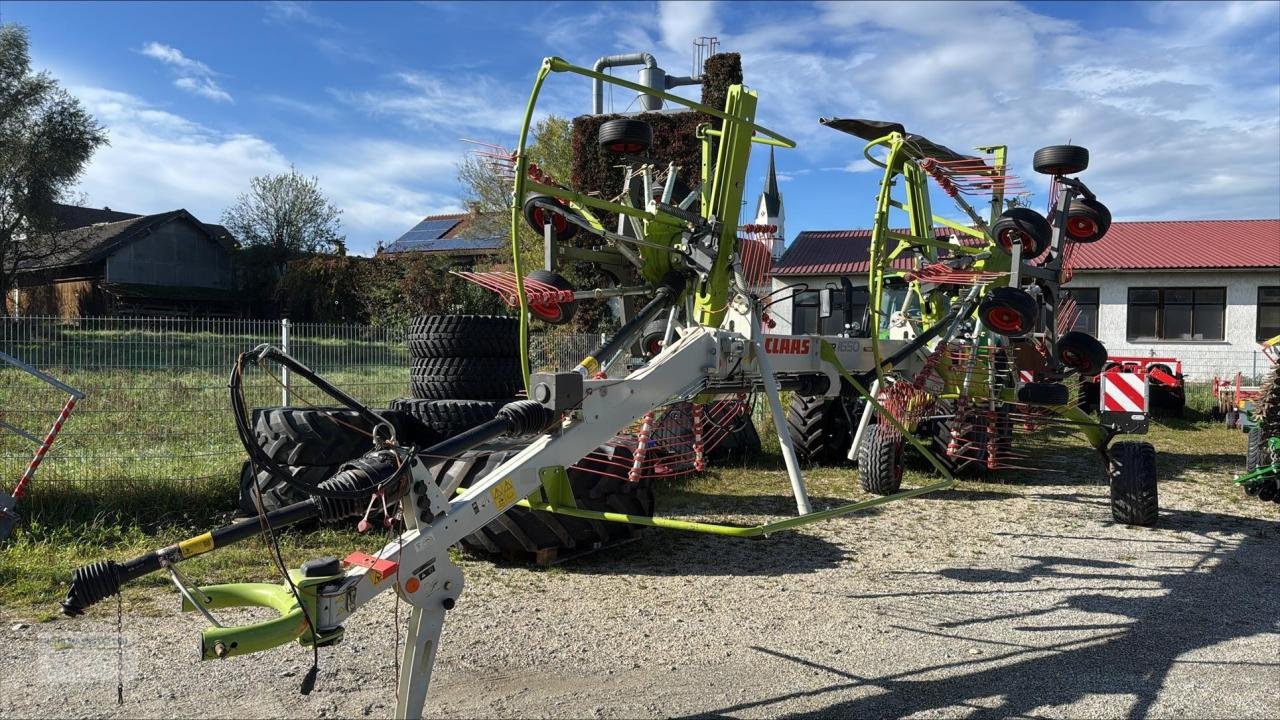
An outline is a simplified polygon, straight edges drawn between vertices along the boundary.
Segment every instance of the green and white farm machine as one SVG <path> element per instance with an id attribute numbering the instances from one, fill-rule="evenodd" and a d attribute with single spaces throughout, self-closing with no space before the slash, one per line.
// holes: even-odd
<path id="1" fill-rule="evenodd" d="M 184 609 L 203 613 L 212 624 L 200 637 L 205 660 L 249 654 L 296 640 L 313 648 L 338 643 L 347 618 L 381 592 L 392 591 L 413 608 L 397 693 L 396 717 L 421 716 L 445 616 L 461 598 L 464 576 L 449 548 L 511 512 L 539 512 L 590 524 L 628 524 L 746 538 L 767 535 L 952 487 L 961 464 L 1012 465 L 1008 444 L 1015 424 L 1055 424 L 1078 430 L 1102 456 L 1116 521 L 1146 526 L 1157 516 L 1154 451 L 1148 443 L 1111 442 L 1125 424 L 1100 422 L 1070 404 L 1070 382 L 1099 372 L 1107 354 L 1094 338 L 1066 330 L 1060 287 L 1072 244 L 1097 239 L 1106 231 L 1109 215 L 1075 174 L 1087 167 L 1088 152 L 1077 146 L 1054 146 L 1037 151 L 1033 165 L 1054 178 L 1054 207 L 1048 219 L 1029 209 L 1004 207 L 1009 175 L 1003 147 L 982 148 L 980 156 L 961 155 L 891 123 L 833 119 L 822 123 L 866 140 L 865 157 L 883 170 L 872 235 L 869 287 L 877 329 L 864 337 L 766 334 L 767 310 L 779 292 L 760 289 L 769 262 L 736 224 L 753 144 L 791 149 L 793 141 L 756 123 L 757 95 L 741 85 L 729 86 L 724 107 L 712 107 L 552 57 L 537 72 L 514 157 L 511 296 L 518 309 L 526 398 L 506 403 L 491 420 L 425 448 L 397 435 L 395 426 L 278 349 L 262 346 L 241 355 L 231 375 L 232 410 L 253 463 L 312 497 L 124 562 L 98 562 L 76 571 L 62 608 L 75 616 L 144 575 L 165 570 L 180 591 Z M 798 514 L 757 525 L 717 523 L 585 507 L 574 470 L 592 461 L 599 477 L 637 478 L 667 415 L 755 393 L 767 400 Z M 526 149 L 530 125 L 545 80 L 564 75 L 592 78 L 702 113 L 716 120 L 697 127 L 702 156 L 695 183 L 678 183 L 679 168 L 650 161 L 651 130 L 639 119 L 621 118 L 602 124 L 598 141 L 625 169 L 625 184 L 612 199 L 577 191 L 529 165 Z M 253 441 L 239 381 L 246 366 L 276 362 L 311 381 L 374 428 L 367 453 L 321 483 L 292 477 Z M 186 560 L 304 520 L 353 521 L 377 504 L 400 502 L 404 531 L 375 553 L 317 560 L 288 571 L 283 585 L 252 583 L 194 586 L 176 567 Z M 821 509 L 813 507 L 786 423 L 782 397 L 785 390 L 815 401 L 848 398 L 865 405 L 848 451 L 857 452 L 865 495 Z M 527 347 L 531 316 L 555 320 L 568 302 L 629 298 L 621 327 L 569 371 L 531 372 Z M 602 262 L 629 266 L 636 284 L 581 291 L 569 287 L 555 265 L 525 274 L 518 243 L 522 223 L 531 223 L 553 244 L 573 233 L 594 238 Z M 902 488 L 903 454 L 910 445 L 935 469 L 938 478 L 916 487 Z M 276 616 L 244 626 L 224 625 L 213 613 L 221 608 L 268 607 Z M 960 223 L 934 214 L 928 194 L 931 179 L 954 200 L 966 219 Z M 504 449 L 466 473 L 457 472 L 457 459 L 495 444 Z M 703 464 L 702 422 L 694 417 L 691 446 L 695 468 Z M 974 207 L 964 198 L 979 193 L 990 197 L 987 208 Z M 935 224 L 954 229 L 954 238 L 938 240 Z"/>

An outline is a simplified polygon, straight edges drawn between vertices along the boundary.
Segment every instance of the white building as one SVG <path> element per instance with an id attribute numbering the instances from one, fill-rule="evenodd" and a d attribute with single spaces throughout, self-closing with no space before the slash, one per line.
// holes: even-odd
<path id="1" fill-rule="evenodd" d="M 1215 374 L 1257 376 L 1269 366 L 1257 343 L 1280 333 L 1280 220 L 1115 222 L 1106 236 L 1096 243 L 1076 246 L 1068 264 L 1075 275 L 1064 288 L 1072 293 L 1081 309 L 1076 327 L 1096 335 L 1114 356 L 1172 357 L 1182 362 L 1184 375 L 1190 380 L 1207 380 Z M 870 230 L 801 232 L 773 268 L 773 287 L 804 286 L 770 309 L 779 333 L 838 332 L 843 318 L 842 293 L 834 293 L 832 317 L 820 318 L 818 291 L 829 285 L 838 289 L 840 275 L 848 276 L 855 285 L 865 288 Z M 854 301 L 866 304 L 864 291 Z"/>

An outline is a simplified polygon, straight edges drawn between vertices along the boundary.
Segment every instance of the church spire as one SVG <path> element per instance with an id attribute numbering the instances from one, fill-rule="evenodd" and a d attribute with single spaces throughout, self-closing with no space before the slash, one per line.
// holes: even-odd
<path id="1" fill-rule="evenodd" d="M 781 193 L 778 187 L 774 151 L 771 146 L 768 168 L 764 188 L 760 196 L 755 223 L 761 225 L 771 225 L 777 227 L 770 241 L 771 252 L 775 260 L 782 255 L 785 244 L 785 236 L 784 232 L 785 214 Z"/>
<path id="2" fill-rule="evenodd" d="M 774 148 L 770 147 L 770 156 L 766 182 L 763 194 L 763 199 L 766 211 L 769 217 L 778 217 L 781 206 L 781 195 L 778 188 L 775 165 Z"/>

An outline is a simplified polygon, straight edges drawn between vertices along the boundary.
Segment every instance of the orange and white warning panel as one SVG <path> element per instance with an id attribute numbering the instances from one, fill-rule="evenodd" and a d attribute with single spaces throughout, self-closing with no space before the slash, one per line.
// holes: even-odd
<path id="1" fill-rule="evenodd" d="M 1100 383 L 1100 419 L 1104 425 L 1109 425 L 1122 432 L 1131 433 L 1145 433 L 1147 429 L 1147 416 L 1149 404 L 1149 379 L 1146 373 L 1125 371 L 1120 369 L 1113 369 L 1103 372 Z"/>

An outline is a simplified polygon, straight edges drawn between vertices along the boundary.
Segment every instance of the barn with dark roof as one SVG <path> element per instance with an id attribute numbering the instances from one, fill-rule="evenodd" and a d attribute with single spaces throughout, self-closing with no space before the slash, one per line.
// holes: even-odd
<path id="1" fill-rule="evenodd" d="M 55 212 L 58 230 L 51 254 L 19 264 L 16 289 L 5 299 L 9 311 L 24 315 L 49 315 L 70 318 L 98 315 L 229 316 L 238 314 L 233 257 L 235 241 L 221 225 L 203 223 L 183 209 L 144 216 L 111 210 L 58 205 Z"/>

